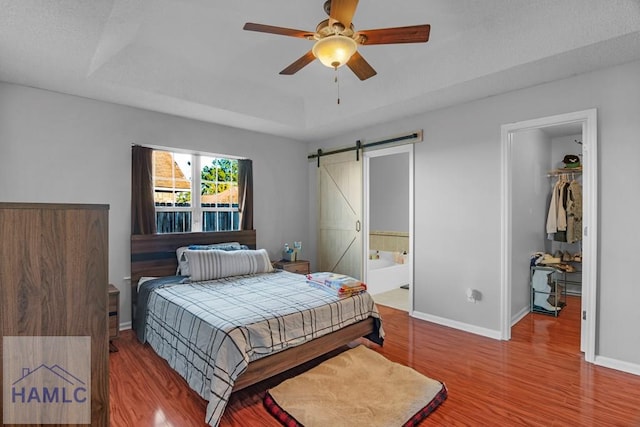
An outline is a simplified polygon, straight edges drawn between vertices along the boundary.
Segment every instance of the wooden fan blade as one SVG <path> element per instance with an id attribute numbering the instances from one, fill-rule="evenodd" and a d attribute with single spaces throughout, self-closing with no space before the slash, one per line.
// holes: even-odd
<path id="1" fill-rule="evenodd" d="M 278 74 L 285 75 L 292 75 L 316 59 L 312 51 L 311 50 L 304 55 L 284 69 Z"/>
<path id="2" fill-rule="evenodd" d="M 330 8 L 330 18 L 343 24 L 346 29 L 350 28 L 352 21 L 354 15 L 358 4 L 358 0 L 332 0 Z"/>
<path id="3" fill-rule="evenodd" d="M 243 28 L 244 30 L 260 32 L 281 35 L 300 38 L 307 38 L 305 39 L 313 38 L 314 34 L 313 32 L 274 26 L 254 23 L 247 22 Z"/>
<path id="4" fill-rule="evenodd" d="M 356 34 L 366 38 L 360 44 L 367 45 L 387 44 L 410 43 L 428 42 L 430 30 L 430 25 L 426 24 L 422 25 L 380 29 L 376 29 L 360 31 Z"/>
<path id="5" fill-rule="evenodd" d="M 347 63 L 346 65 L 349 67 L 360 80 L 365 80 L 376 75 L 377 73 L 365 59 L 356 51 Z"/>

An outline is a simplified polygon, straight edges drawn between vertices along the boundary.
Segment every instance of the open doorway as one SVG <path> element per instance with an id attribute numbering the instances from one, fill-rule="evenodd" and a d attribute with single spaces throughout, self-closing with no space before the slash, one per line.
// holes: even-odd
<path id="1" fill-rule="evenodd" d="M 365 282 L 376 303 L 411 312 L 413 307 L 413 144 L 380 149 L 364 152 L 364 242 L 363 261 Z"/>
<path id="2" fill-rule="evenodd" d="M 581 265 L 581 333 L 580 348 L 585 354 L 585 360 L 592 362 L 595 356 L 596 278 L 597 264 L 597 151 L 596 110 L 588 110 L 506 125 L 502 127 L 503 168 L 502 185 L 503 192 L 501 305 L 502 339 L 510 339 L 512 325 L 525 315 L 530 307 L 535 308 L 529 286 L 531 252 L 537 251 L 565 253 L 573 256 L 580 251 Z M 581 234 L 578 245 L 560 244 L 549 240 L 544 225 L 547 218 L 549 180 L 554 178 L 552 172 L 565 157 L 564 151 L 570 151 L 580 158 L 581 169 L 579 178 L 582 189 L 582 221 Z M 577 180 L 575 172 L 570 179 Z M 558 159 L 562 151 L 563 159 Z"/>

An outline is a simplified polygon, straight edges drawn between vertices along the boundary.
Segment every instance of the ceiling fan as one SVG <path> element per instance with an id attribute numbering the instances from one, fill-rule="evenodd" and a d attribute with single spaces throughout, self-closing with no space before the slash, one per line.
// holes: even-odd
<path id="1" fill-rule="evenodd" d="M 429 38 L 430 24 L 356 31 L 352 22 L 359 0 L 327 0 L 324 4 L 324 10 L 330 18 L 320 22 L 314 32 L 293 29 L 254 23 L 246 23 L 242 29 L 246 30 L 315 40 L 313 48 L 279 73 L 285 75 L 290 75 L 294 74 L 317 58 L 328 67 L 336 69 L 346 64 L 360 80 L 365 80 L 378 74 L 357 50 L 358 45 L 370 45 L 427 42 Z"/>

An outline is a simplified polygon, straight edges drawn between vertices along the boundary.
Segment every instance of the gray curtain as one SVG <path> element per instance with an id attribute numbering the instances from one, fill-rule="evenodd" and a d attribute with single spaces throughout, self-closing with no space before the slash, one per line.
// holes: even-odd
<path id="1" fill-rule="evenodd" d="M 238 160 L 238 191 L 239 195 L 238 200 L 240 216 L 240 230 L 253 230 L 253 184 L 252 161 L 249 159 Z"/>
<path id="2" fill-rule="evenodd" d="M 152 149 L 136 145 L 132 147 L 132 169 L 131 192 L 131 234 L 156 234 L 156 229 L 155 208 L 152 169 Z"/>

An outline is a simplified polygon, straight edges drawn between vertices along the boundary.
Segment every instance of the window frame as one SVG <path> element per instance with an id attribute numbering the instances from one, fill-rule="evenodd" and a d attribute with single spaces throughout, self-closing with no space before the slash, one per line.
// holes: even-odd
<path id="1" fill-rule="evenodd" d="M 214 159 L 225 159 L 237 162 L 242 158 L 236 156 L 215 154 L 211 153 L 188 152 L 164 148 L 151 148 L 154 152 L 159 151 L 171 153 L 174 163 L 176 154 L 184 154 L 190 156 L 191 170 L 190 190 L 191 196 L 190 206 L 177 206 L 175 202 L 172 206 L 160 206 L 156 204 L 155 199 L 156 188 L 164 188 L 175 193 L 177 189 L 175 187 L 175 176 L 173 188 L 155 186 L 157 176 L 155 160 L 153 163 L 153 169 L 152 173 L 153 177 L 154 204 L 156 223 L 158 225 L 158 212 L 191 212 L 191 231 L 185 231 L 174 230 L 169 232 L 163 232 L 157 231 L 157 234 L 167 234 L 185 232 L 206 232 L 229 231 L 240 231 L 240 220 L 234 221 L 235 217 L 240 215 L 239 204 L 230 203 L 231 206 L 224 207 L 220 206 L 202 206 L 202 157 L 208 157 Z M 227 229 L 203 230 L 204 218 L 205 212 L 227 212 L 231 213 L 230 227 Z M 238 188 L 238 182 L 236 176 L 236 181 L 227 181 Z M 216 184 L 224 181 L 214 181 Z"/>

